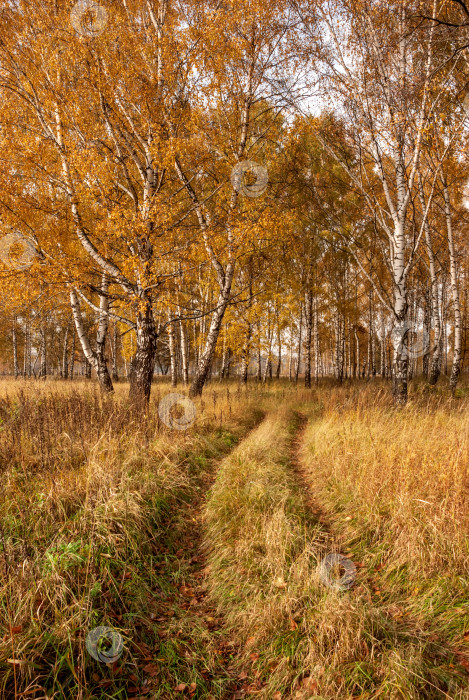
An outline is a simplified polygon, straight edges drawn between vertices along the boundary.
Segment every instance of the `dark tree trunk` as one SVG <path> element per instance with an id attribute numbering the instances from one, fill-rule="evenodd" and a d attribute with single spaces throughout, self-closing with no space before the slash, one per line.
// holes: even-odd
<path id="1" fill-rule="evenodd" d="M 407 299 L 402 295 L 400 300 L 400 304 L 395 303 L 399 311 L 396 321 L 393 338 L 394 351 L 393 364 L 393 395 L 395 404 L 399 406 L 405 405 L 407 401 L 408 361 L 408 336 L 409 330 L 407 322 L 406 324 L 408 306 L 407 305 Z"/>
<path id="2" fill-rule="evenodd" d="M 91 364 L 86 357 L 84 358 L 85 370 L 85 377 L 91 380 L 92 366 Z"/>
<path id="3" fill-rule="evenodd" d="M 149 402 L 155 362 L 156 348 L 156 335 L 153 312 L 150 299 L 143 299 L 137 314 L 136 345 L 136 351 L 131 364 L 129 395 L 132 401 L 138 404 Z"/>
<path id="4" fill-rule="evenodd" d="M 100 386 L 102 388 L 107 392 L 113 392 L 113 386 L 110 374 L 109 373 L 106 361 L 104 349 L 105 343 L 105 338 L 103 342 L 97 341 L 95 369 Z M 91 377 L 91 370 L 90 375 Z"/>
<path id="5" fill-rule="evenodd" d="M 102 313 L 99 320 L 96 338 L 95 369 L 100 387 L 107 392 L 113 392 L 113 386 L 111 377 L 108 370 L 105 354 L 105 348 L 108 329 L 108 317 L 106 313 L 108 304 L 106 299 L 101 296 Z M 107 281 L 103 281 L 103 292 L 107 292 Z"/>
<path id="6" fill-rule="evenodd" d="M 336 333 L 335 372 L 337 380 L 341 383 L 344 377 L 344 351 L 345 349 L 344 320 L 340 312 L 337 312 L 336 327 Z"/>
<path id="7" fill-rule="evenodd" d="M 405 405 L 407 400 L 407 378 L 408 358 L 406 352 L 396 353 L 394 360 L 393 385 L 393 394 L 396 404 L 401 405 Z"/>

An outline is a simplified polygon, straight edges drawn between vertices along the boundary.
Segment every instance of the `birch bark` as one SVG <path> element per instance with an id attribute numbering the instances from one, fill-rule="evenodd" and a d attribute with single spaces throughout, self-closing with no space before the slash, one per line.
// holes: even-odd
<path id="1" fill-rule="evenodd" d="M 449 255 L 450 261 L 450 282 L 452 299 L 454 323 L 454 332 L 453 355 L 452 368 L 450 378 L 450 388 L 453 393 L 455 392 L 460 372 L 462 343 L 462 319 L 459 293 L 457 259 L 454 241 L 450 198 L 446 178 L 442 179 L 445 208 L 445 214 Z"/>

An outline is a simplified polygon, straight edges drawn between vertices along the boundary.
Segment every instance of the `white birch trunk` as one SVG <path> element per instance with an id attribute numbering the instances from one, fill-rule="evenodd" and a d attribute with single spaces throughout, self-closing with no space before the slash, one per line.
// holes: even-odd
<path id="1" fill-rule="evenodd" d="M 451 207 L 449 193 L 445 179 L 443 182 L 443 190 L 445 206 L 445 213 L 450 263 L 450 282 L 452 298 L 454 323 L 454 332 L 453 359 L 450 380 L 450 388 L 453 393 L 455 392 L 460 372 L 461 361 L 462 331 L 462 322 L 459 291 L 458 284 L 458 275 L 456 254 L 452 226 Z"/>

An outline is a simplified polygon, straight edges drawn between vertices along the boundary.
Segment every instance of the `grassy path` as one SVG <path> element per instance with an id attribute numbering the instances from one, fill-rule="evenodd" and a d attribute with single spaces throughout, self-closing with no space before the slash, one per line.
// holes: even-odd
<path id="1" fill-rule="evenodd" d="M 160 645 L 148 653 L 148 664 L 144 667 L 150 674 L 146 689 L 151 698 L 169 698 L 182 697 L 219 699 L 233 697 L 240 682 L 234 671 L 233 660 L 237 652 L 236 644 L 224 630 L 224 619 L 221 611 L 217 610 L 207 595 L 206 551 L 203 545 L 203 511 L 209 490 L 213 483 L 220 458 L 220 452 L 213 458 L 198 457 L 190 462 L 188 475 L 192 485 L 191 493 L 174 510 L 165 527 L 158 567 L 161 578 L 165 581 L 165 589 L 155 613 L 155 619 L 159 626 Z M 250 419 L 248 428 L 254 430 L 254 423 L 259 421 L 261 414 L 257 410 Z M 236 443 L 233 436 L 227 436 L 230 450 Z"/>
<path id="2" fill-rule="evenodd" d="M 240 678 L 244 678 L 244 684 L 236 697 L 257 697 L 277 700 L 284 697 L 311 697 L 317 685 L 305 660 L 309 643 L 304 628 L 307 611 L 313 609 L 316 595 L 312 582 L 314 578 L 315 558 L 311 556 L 311 546 L 323 542 L 322 528 L 315 522 L 292 472 L 290 460 L 293 440 L 299 428 L 298 416 L 286 406 L 270 413 L 260 426 L 222 463 L 206 509 L 210 594 L 224 615 L 228 631 L 243 643 L 243 654 L 238 660 Z"/>
<path id="3" fill-rule="evenodd" d="M 124 698 L 223 698 L 233 681 L 228 669 L 232 650 L 219 631 L 220 623 L 206 599 L 203 582 L 200 510 L 218 464 L 263 416 L 258 404 L 240 397 L 217 399 L 215 416 L 215 395 L 209 405 L 209 416 L 201 404 L 200 423 L 188 433 L 161 432 L 156 425 L 157 413 L 152 406 L 149 414 L 121 433 L 120 424 L 129 426 L 125 405 L 109 404 L 109 425 L 104 424 L 100 397 L 85 397 L 77 409 L 76 395 L 51 399 L 48 421 L 54 423 L 53 409 L 60 414 L 55 422 L 62 429 L 48 432 L 50 463 L 42 468 L 14 467 L 2 473 L 0 588 L 0 698 L 72 700 Z M 124 651 L 113 665 L 94 660 L 84 646 L 88 632 L 102 625 L 113 628 L 123 637 Z M 39 424 L 40 402 L 31 400 L 17 427 L 22 453 L 34 458 L 35 440 L 30 439 Z M 76 449 L 68 448 L 77 435 Z M 220 418 L 220 408 L 224 413 L 223 427 Z"/>
<path id="4" fill-rule="evenodd" d="M 234 402 L 213 397 L 195 430 L 179 436 L 157 429 L 152 410 L 147 422 L 123 433 L 127 409 L 109 403 L 109 427 L 104 433 L 99 400 L 90 396 L 77 405 L 76 396 L 50 402 L 49 421 L 62 426 L 60 431 L 45 430 L 36 413 L 36 403 L 25 404 L 17 419 L 23 467 L 12 466 L 2 474 L 0 586 L 2 636 L 0 640 L 0 697 L 10 700 L 168 699 L 241 700 L 249 697 L 264 700 L 379 700 L 468 700 L 468 591 L 462 536 L 439 538 L 436 525 L 419 506 L 412 506 L 430 482 L 420 476 L 417 463 L 407 474 L 401 465 L 407 460 L 409 435 L 426 435 L 419 427 L 425 420 L 427 433 L 444 419 L 438 412 L 388 413 L 386 407 L 362 406 L 351 396 L 309 393 L 282 395 L 264 393 Z M 123 635 L 125 652 L 112 666 L 95 661 L 85 650 L 85 634 L 98 625 L 110 625 Z M 340 592 L 321 578 L 319 565 L 331 552 L 343 552 L 357 567 L 353 588 Z M 387 455 L 387 434 L 394 433 L 401 483 L 395 495 Z M 450 515 L 463 526 L 459 508 L 465 482 L 456 480 Z M 43 437 L 43 458 L 35 462 L 35 431 Z M 426 458 L 423 464 L 430 475 L 446 474 Z M 11 440 L 5 433 L 0 446 L 6 456 Z M 447 460 L 442 441 L 431 448 Z M 458 412 L 449 419 L 464 426 Z M 437 554 L 438 567 L 430 564 Z"/>
<path id="5" fill-rule="evenodd" d="M 352 502 L 348 507 L 324 495 L 338 492 L 327 485 L 327 464 L 318 478 L 309 445 L 322 419 L 315 405 L 291 405 L 270 412 L 262 424 L 222 462 L 206 510 L 210 594 L 225 619 L 226 629 L 244 645 L 236 661 L 243 684 L 234 697 L 256 697 L 268 700 L 313 699 L 330 700 L 379 700 L 441 700 L 467 700 L 468 694 L 464 667 L 457 663 L 461 657 L 432 618 L 431 608 L 423 616 L 407 586 L 389 586 L 382 557 L 383 542 L 373 537 L 365 523 L 362 530 Z M 340 551 L 356 564 L 355 584 L 347 591 L 326 585 L 318 572 L 326 554 Z M 330 582 L 344 573 L 331 570 Z"/>

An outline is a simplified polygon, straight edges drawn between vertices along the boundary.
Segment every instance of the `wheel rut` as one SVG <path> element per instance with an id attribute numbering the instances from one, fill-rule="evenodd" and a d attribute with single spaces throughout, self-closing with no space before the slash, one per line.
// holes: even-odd
<path id="1" fill-rule="evenodd" d="M 304 502 L 316 522 L 323 528 L 325 537 L 334 542 L 331 523 L 326 514 L 315 501 L 311 485 L 301 455 L 304 438 L 308 423 L 308 417 L 302 413 L 296 412 L 295 416 L 297 425 L 290 449 L 290 463 L 294 477 L 302 492 Z"/>
<path id="2" fill-rule="evenodd" d="M 240 647 L 224 633 L 224 620 L 208 596 L 208 574 L 204 541 L 204 509 L 207 496 L 215 480 L 219 463 L 228 456 L 232 449 L 220 458 L 211 459 L 196 468 L 197 473 L 190 476 L 195 480 L 190 496 L 180 503 L 180 508 L 167 526 L 164 549 L 161 553 L 160 574 L 167 583 L 165 590 L 159 592 L 159 600 L 154 613 L 154 620 L 159 626 L 160 647 L 156 649 L 143 649 L 146 653 L 146 664 L 143 669 L 154 677 L 149 678 L 142 698 L 172 698 L 185 697 L 209 700 L 228 700 L 245 697 L 242 687 L 253 679 L 247 678 L 244 665 L 242 673 L 237 659 L 240 654 Z M 231 449 L 238 447 L 262 421 L 258 420 Z"/>

